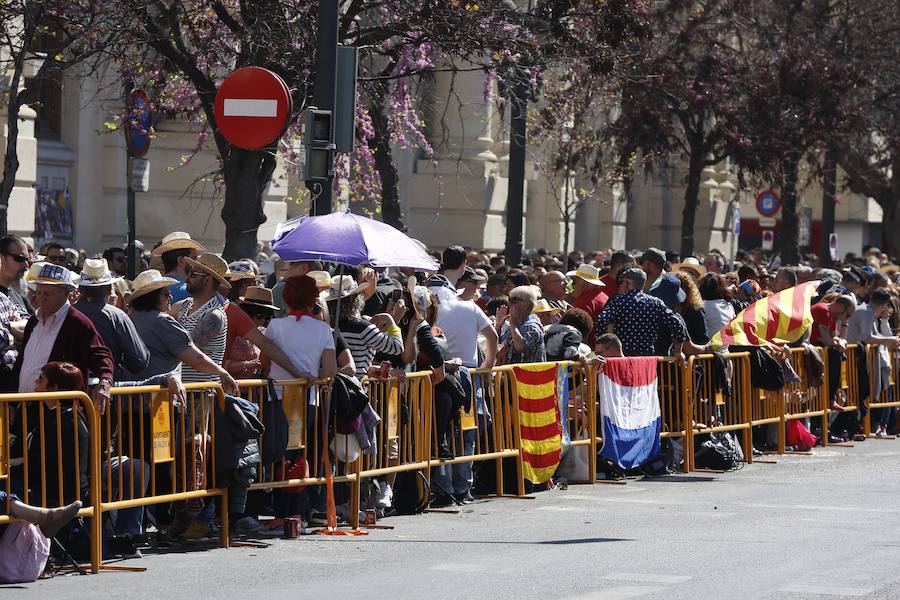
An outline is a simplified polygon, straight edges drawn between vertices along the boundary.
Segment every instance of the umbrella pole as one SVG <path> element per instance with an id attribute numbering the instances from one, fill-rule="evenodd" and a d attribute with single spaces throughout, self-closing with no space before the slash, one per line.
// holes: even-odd
<path id="1" fill-rule="evenodd" d="M 323 420 L 323 434 L 325 447 L 323 452 L 326 481 L 326 504 L 327 526 L 318 532 L 323 535 L 366 535 L 367 533 L 357 529 L 349 531 L 337 529 L 337 525 L 332 468 L 330 458 L 330 445 L 328 439 L 328 422 L 332 420 L 332 405 L 329 394 L 329 399 L 326 411 L 327 418 Z M 341 297 L 339 292 L 336 304 L 333 333 L 336 345 L 339 328 L 339 321 Z M 340 263 L 338 273 L 339 291 L 340 293 L 344 265 Z M 348 506 L 353 504 L 348 502 Z"/>

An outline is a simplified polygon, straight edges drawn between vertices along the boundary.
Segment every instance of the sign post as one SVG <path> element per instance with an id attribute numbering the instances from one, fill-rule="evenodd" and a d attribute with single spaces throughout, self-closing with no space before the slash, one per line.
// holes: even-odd
<path id="1" fill-rule="evenodd" d="M 829 236 L 828 247 L 830 259 L 833 261 L 837 261 L 838 251 L 838 237 L 837 233 L 831 233 Z"/>
<path id="2" fill-rule="evenodd" d="M 767 251 L 773 250 L 774 244 L 774 232 L 771 230 L 764 230 L 762 233 L 762 241 L 761 246 L 762 250 Z"/>
<path id="3" fill-rule="evenodd" d="M 129 82 L 126 86 L 126 93 L 129 103 L 129 119 L 125 127 L 125 131 L 127 151 L 127 204 L 128 240 L 126 253 L 128 262 L 127 275 L 130 280 L 136 276 L 136 228 L 135 187 L 133 182 L 134 168 L 134 160 L 143 160 L 143 167 L 145 172 L 149 173 L 149 162 L 143 159 L 149 149 L 151 141 L 150 134 L 152 123 L 152 116 L 147 95 L 143 90 L 138 90 L 129 94 L 132 86 Z M 147 186 L 142 186 L 138 191 L 144 192 L 148 191 Z"/>

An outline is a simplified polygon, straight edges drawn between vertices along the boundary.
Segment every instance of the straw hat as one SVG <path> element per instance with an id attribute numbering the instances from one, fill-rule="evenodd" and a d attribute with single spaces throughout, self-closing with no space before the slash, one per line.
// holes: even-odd
<path id="1" fill-rule="evenodd" d="M 205 248 L 198 242 L 192 239 L 188 233 L 179 231 L 168 234 L 162 238 L 161 244 L 152 250 L 152 255 L 157 256 L 172 250 L 185 249 L 193 249 L 199 252 L 204 252 Z"/>
<path id="2" fill-rule="evenodd" d="M 32 263 L 28 270 L 24 276 L 25 283 L 32 283 L 36 277 L 37 277 L 44 265 L 49 264 L 44 261 L 38 261 L 33 263 Z"/>
<path id="3" fill-rule="evenodd" d="M 249 259 L 241 259 L 228 264 L 228 271 L 225 276 L 229 281 L 251 280 L 256 281 L 258 276 L 259 268 L 255 262 Z"/>
<path id="4" fill-rule="evenodd" d="M 147 294 L 178 283 L 176 279 L 163 276 L 158 270 L 150 269 L 138 274 L 132 283 L 133 289 L 126 302 L 130 304 L 138 298 Z"/>
<path id="5" fill-rule="evenodd" d="M 681 271 L 686 272 L 698 279 L 703 277 L 706 273 L 706 269 L 698 263 L 690 262 L 687 259 L 685 262 L 673 264 L 672 267 L 672 272 Z"/>
<path id="6" fill-rule="evenodd" d="M 351 276 L 346 275 L 342 276 L 336 276 L 332 278 L 330 288 L 320 293 L 320 297 L 323 301 L 327 302 L 354 295 L 361 293 L 366 288 L 365 284 L 357 285 L 355 280 Z"/>
<path id="7" fill-rule="evenodd" d="M 247 289 L 241 304 L 247 304 L 270 309 L 274 311 L 280 311 L 281 309 L 274 305 L 274 300 L 272 291 L 268 288 L 257 286 L 252 286 Z"/>
<path id="8" fill-rule="evenodd" d="M 327 271 L 319 270 L 314 270 L 306 273 L 306 275 L 316 281 L 316 287 L 320 290 L 328 289 L 331 285 L 331 275 Z"/>
<path id="9" fill-rule="evenodd" d="M 186 261 L 193 271 L 200 271 L 213 277 L 223 286 L 228 289 L 232 287 L 225 277 L 228 273 L 228 264 L 220 257 L 212 253 L 204 252 L 196 259 L 186 258 Z"/>
<path id="10" fill-rule="evenodd" d="M 111 273 L 106 259 L 86 259 L 81 272 L 81 278 L 79 282 L 79 286 L 84 287 L 97 287 L 111 285 L 123 278 L 117 277 Z"/>
<path id="11" fill-rule="evenodd" d="M 888 274 L 892 274 L 900 271 L 900 266 L 893 264 L 889 264 L 882 266 L 879 270 L 883 273 Z"/>
<path id="12" fill-rule="evenodd" d="M 605 284 L 600 280 L 599 270 L 596 266 L 585 263 L 583 263 L 574 271 L 569 271 L 567 274 L 568 277 L 577 277 L 592 285 L 599 286 L 604 286 Z"/>
<path id="13" fill-rule="evenodd" d="M 40 268 L 30 280 L 30 283 L 37 285 L 68 286 L 73 288 L 77 286 L 77 276 L 73 274 L 70 270 L 62 266 L 51 263 L 42 263 Z"/>
<path id="14" fill-rule="evenodd" d="M 159 271 L 160 273 L 164 273 L 164 264 L 161 256 L 152 255 L 149 262 L 149 268 Z"/>
<path id="15" fill-rule="evenodd" d="M 539 298 L 535 304 L 532 310 L 532 314 L 553 313 L 560 313 L 563 311 L 560 308 L 551 306 L 548 301 L 544 298 Z"/>

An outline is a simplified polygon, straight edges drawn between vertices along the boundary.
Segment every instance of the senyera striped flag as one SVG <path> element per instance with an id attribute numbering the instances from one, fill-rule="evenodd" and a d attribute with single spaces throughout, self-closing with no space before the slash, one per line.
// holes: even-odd
<path id="1" fill-rule="evenodd" d="M 756 301 L 745 309 L 710 339 L 710 346 L 715 349 L 730 345 L 757 346 L 781 345 L 799 340 L 813 322 L 810 301 L 820 282 L 812 281 L 782 291 Z"/>
<path id="2" fill-rule="evenodd" d="M 560 462 L 562 455 L 570 444 L 567 428 L 563 427 L 561 415 L 566 414 L 567 401 L 567 368 L 557 363 L 532 364 L 517 365 L 513 367 L 517 388 L 521 438 L 525 479 L 535 484 L 545 483 L 553 476 Z"/>
<path id="3" fill-rule="evenodd" d="M 603 442 L 600 455 L 624 469 L 637 467 L 656 457 L 660 451 L 661 415 L 657 383 L 657 357 L 631 357 L 609 358 L 598 376 L 598 394 L 603 426 Z"/>

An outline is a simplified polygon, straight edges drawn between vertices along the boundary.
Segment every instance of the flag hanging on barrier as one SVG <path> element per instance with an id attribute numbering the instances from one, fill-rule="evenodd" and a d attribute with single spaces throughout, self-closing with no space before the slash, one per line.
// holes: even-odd
<path id="1" fill-rule="evenodd" d="M 566 381 L 565 368 L 555 364 L 542 364 L 515 365 L 514 372 L 517 383 L 520 429 L 525 479 L 535 484 L 544 483 L 551 478 L 559 464 L 564 443 L 563 428 L 561 422 L 560 391 L 566 391 Z"/>
<path id="2" fill-rule="evenodd" d="M 756 301 L 745 309 L 710 339 L 710 345 L 714 349 L 732 345 L 751 346 L 767 346 L 771 344 L 779 345 L 797 341 L 811 325 L 813 320 L 811 313 L 811 298 L 820 282 L 812 281 L 782 291 Z"/>
<path id="3" fill-rule="evenodd" d="M 637 467 L 658 455 L 660 450 L 661 415 L 657 383 L 657 357 L 652 357 L 609 358 L 598 376 L 598 394 L 603 426 L 603 444 L 600 455 L 624 469 Z"/>

